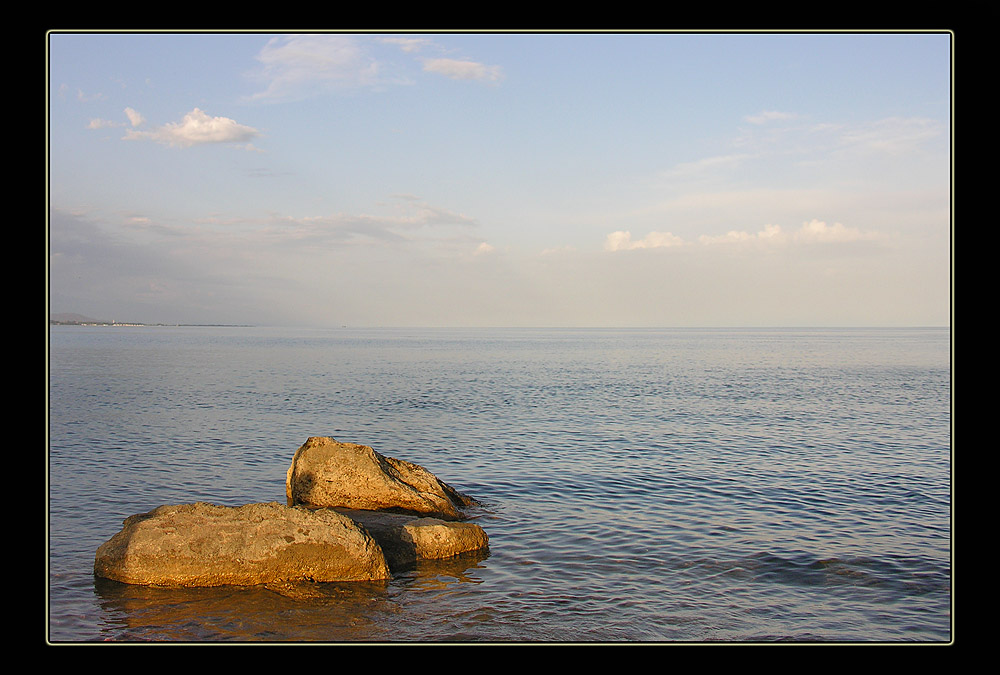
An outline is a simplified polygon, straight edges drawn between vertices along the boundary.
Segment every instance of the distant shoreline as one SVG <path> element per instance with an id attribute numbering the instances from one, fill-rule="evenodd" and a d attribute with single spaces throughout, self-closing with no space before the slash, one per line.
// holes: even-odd
<path id="1" fill-rule="evenodd" d="M 77 326 L 100 327 L 254 327 L 253 325 L 245 324 L 178 324 L 156 323 L 122 322 L 78 321 L 68 321 L 50 320 L 49 326 Z"/>

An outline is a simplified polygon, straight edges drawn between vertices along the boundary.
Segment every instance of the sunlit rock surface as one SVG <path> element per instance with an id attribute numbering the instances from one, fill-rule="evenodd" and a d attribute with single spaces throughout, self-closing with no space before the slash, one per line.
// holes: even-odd
<path id="1" fill-rule="evenodd" d="M 310 437 L 296 452 L 286 475 L 286 497 L 289 505 L 299 505 L 382 511 L 406 512 L 449 520 L 460 520 L 464 508 L 475 504 L 475 500 L 461 494 L 419 465 L 382 455 L 369 446 L 339 442 L 329 437 Z"/>
<path id="2" fill-rule="evenodd" d="M 369 533 L 348 517 L 331 510 L 315 510 L 270 503 L 229 507 L 200 503 L 165 506 L 124 519 L 122 530 L 97 549 L 94 571 L 97 576 L 131 584 L 182 586 L 250 585 L 300 581 L 353 581 L 387 579 L 390 573 L 382 550 Z"/>

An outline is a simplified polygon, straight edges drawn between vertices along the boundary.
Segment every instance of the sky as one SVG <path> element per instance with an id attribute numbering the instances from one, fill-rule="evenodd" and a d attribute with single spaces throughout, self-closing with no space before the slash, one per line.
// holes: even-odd
<path id="1" fill-rule="evenodd" d="M 48 34 L 48 309 L 108 320 L 154 323 L 222 323 L 302 327 L 515 326 L 590 327 L 947 326 L 951 321 L 952 159 L 952 34 L 920 33 L 215 33 L 54 33 Z"/>

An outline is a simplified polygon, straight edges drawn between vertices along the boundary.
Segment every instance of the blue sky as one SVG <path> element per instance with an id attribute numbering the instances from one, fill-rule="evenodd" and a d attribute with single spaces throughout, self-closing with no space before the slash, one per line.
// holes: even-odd
<path id="1" fill-rule="evenodd" d="M 892 326 L 950 324 L 951 250 L 951 37 L 948 33 L 770 34 L 657 33 L 575 34 L 329 33 L 330 34 L 49 34 L 49 310 L 128 321 L 314 326 Z"/>

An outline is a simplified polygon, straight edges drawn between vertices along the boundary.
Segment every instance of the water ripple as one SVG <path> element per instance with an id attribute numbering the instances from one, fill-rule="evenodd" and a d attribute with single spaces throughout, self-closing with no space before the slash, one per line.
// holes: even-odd
<path id="1" fill-rule="evenodd" d="M 52 329 L 50 382 L 49 512 L 50 638 L 60 640 L 329 641 L 943 641 L 950 637 L 951 576 L 950 403 L 948 333 L 929 331 L 412 331 L 320 332 L 261 329 L 163 329 L 128 332 Z M 294 589 L 210 589 L 182 592 L 98 584 L 92 576 L 93 552 L 131 515 L 163 504 L 200 500 L 231 504 L 284 500 L 284 472 L 296 448 L 310 435 L 329 435 L 419 463 L 484 503 L 475 516 L 491 537 L 486 557 L 418 567 L 380 587 L 336 585 Z"/>

